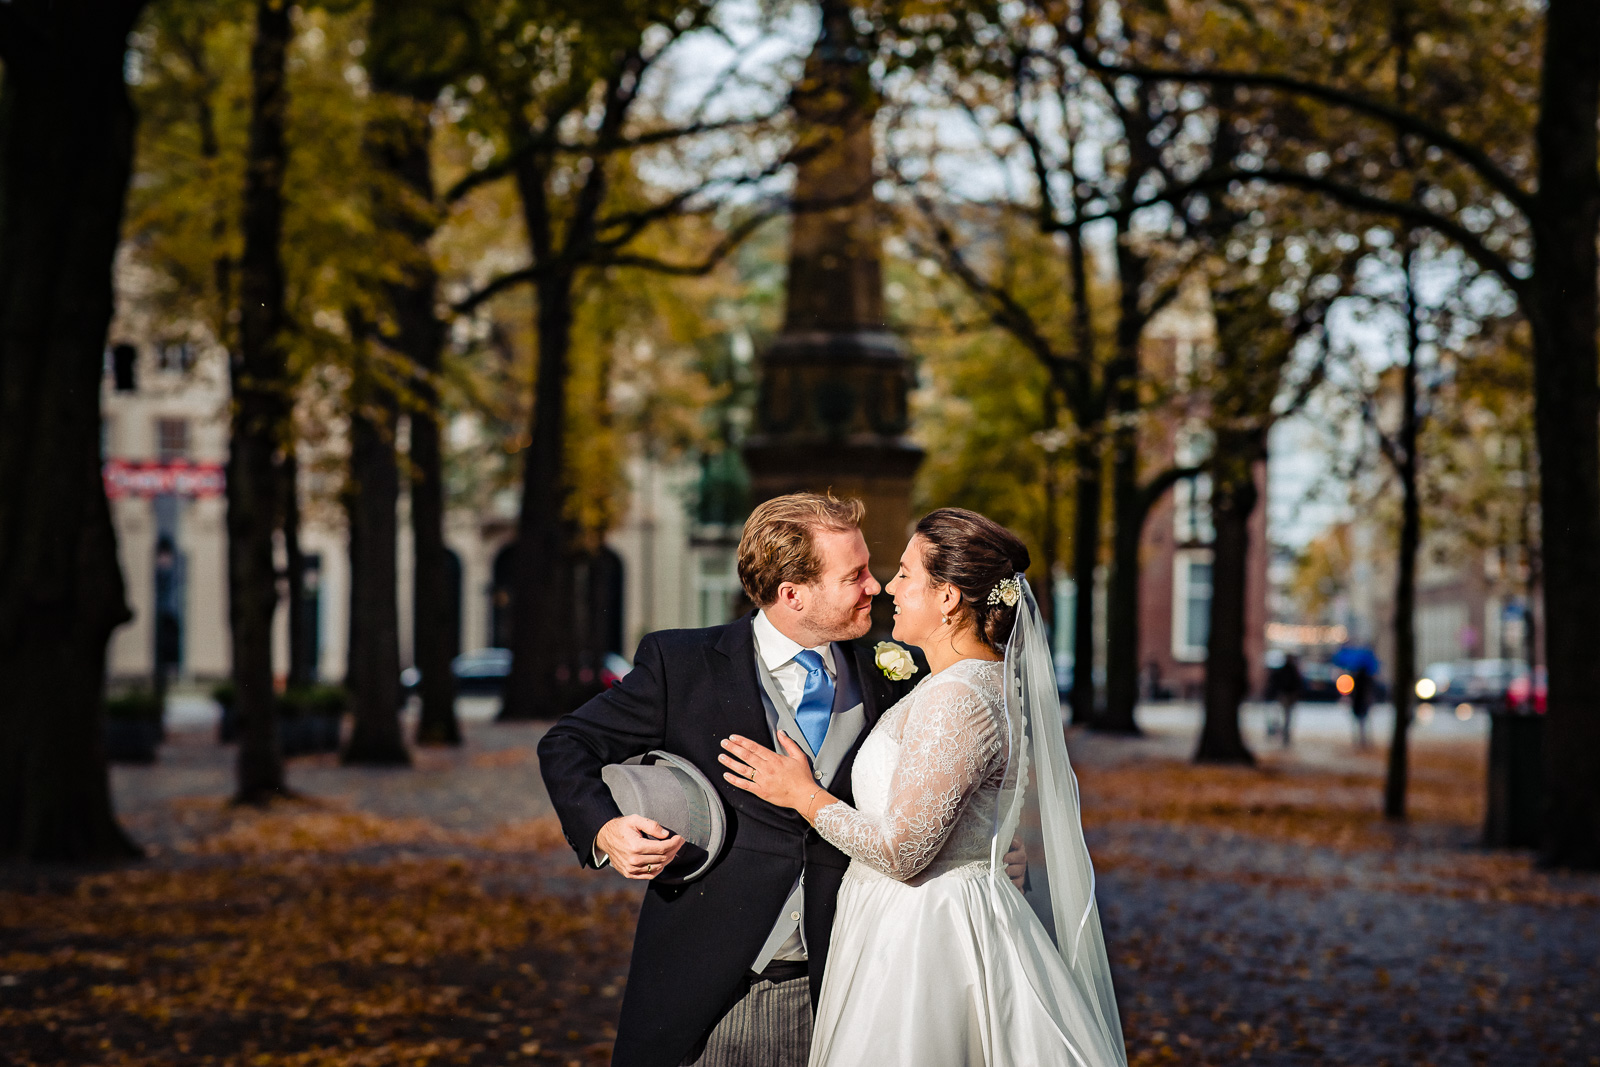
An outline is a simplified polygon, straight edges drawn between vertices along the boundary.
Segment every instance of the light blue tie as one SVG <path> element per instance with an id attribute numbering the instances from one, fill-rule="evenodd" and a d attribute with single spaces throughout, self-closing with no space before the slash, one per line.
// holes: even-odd
<path id="1" fill-rule="evenodd" d="M 814 755 L 820 752 L 830 724 L 835 685 L 824 666 L 820 653 L 812 650 L 801 650 L 793 658 L 807 670 L 807 676 L 795 718 Z"/>

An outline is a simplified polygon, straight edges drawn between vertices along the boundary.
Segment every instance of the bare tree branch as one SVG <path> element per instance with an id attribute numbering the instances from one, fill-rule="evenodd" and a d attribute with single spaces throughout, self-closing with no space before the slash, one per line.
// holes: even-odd
<path id="1" fill-rule="evenodd" d="M 451 305 L 451 310 L 458 315 L 469 314 L 479 306 L 500 293 L 519 285 L 537 281 L 545 271 L 538 266 L 531 266 L 502 275 L 488 283 L 465 298 Z"/>
<path id="2" fill-rule="evenodd" d="M 1167 491 L 1181 481 L 1195 478 L 1204 473 L 1204 465 L 1190 465 L 1167 468 L 1153 477 L 1138 488 L 1139 500 L 1139 516 L 1144 517 Z"/>
<path id="3" fill-rule="evenodd" d="M 1120 65 L 1104 62 L 1096 56 L 1082 34 L 1068 37 L 1070 47 L 1085 66 L 1111 76 L 1122 76 L 1149 81 L 1164 81 L 1271 89 L 1314 98 L 1331 105 L 1359 112 L 1391 124 L 1397 129 L 1418 137 L 1456 156 L 1478 174 L 1485 182 L 1505 196 L 1526 216 L 1532 216 L 1534 197 L 1479 147 L 1408 111 L 1363 95 L 1288 75 L 1263 72 L 1174 70 L 1134 65 Z"/>
<path id="4" fill-rule="evenodd" d="M 1392 216 L 1422 228 L 1433 229 L 1454 242 L 1481 266 L 1495 275 L 1522 299 L 1527 295 L 1527 280 L 1517 274 L 1511 261 L 1487 246 L 1480 237 L 1459 223 L 1413 202 L 1394 200 L 1374 195 L 1333 179 L 1286 168 L 1271 167 L 1212 170 L 1180 185 L 1123 206 L 1086 216 L 1081 223 L 1118 218 L 1138 209 L 1174 203 L 1193 193 L 1225 188 L 1234 181 L 1276 184 L 1323 194 L 1347 206 L 1375 214 Z"/>
<path id="5" fill-rule="evenodd" d="M 914 200 L 933 228 L 939 257 L 948 272 L 958 279 L 967 290 L 982 303 L 987 303 L 989 318 L 997 326 L 1009 333 L 1034 354 L 1046 368 L 1050 375 L 1070 398 L 1077 398 L 1077 392 L 1062 373 L 1064 363 L 1033 317 L 1011 293 L 987 280 L 970 264 L 957 246 L 953 233 L 926 197 L 918 196 Z"/>
<path id="6" fill-rule="evenodd" d="M 785 213 L 781 208 L 757 213 L 738 224 L 698 263 L 674 263 L 653 257 L 635 254 L 621 254 L 604 256 L 594 262 L 598 266 L 632 267 L 675 276 L 703 276 L 712 270 L 763 224 Z"/>

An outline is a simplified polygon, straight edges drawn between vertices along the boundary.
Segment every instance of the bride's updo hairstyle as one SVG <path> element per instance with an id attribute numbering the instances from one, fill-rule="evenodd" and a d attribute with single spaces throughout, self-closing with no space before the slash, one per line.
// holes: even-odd
<path id="1" fill-rule="evenodd" d="M 1000 583 L 1028 569 L 1031 554 L 1021 540 L 1009 530 L 977 512 L 956 508 L 942 508 L 929 513 L 918 522 L 914 532 L 924 539 L 923 564 L 933 582 L 950 584 L 961 593 L 964 612 L 972 618 L 976 633 L 989 648 L 1002 653 L 1014 626 L 1021 600 L 990 596 Z"/>

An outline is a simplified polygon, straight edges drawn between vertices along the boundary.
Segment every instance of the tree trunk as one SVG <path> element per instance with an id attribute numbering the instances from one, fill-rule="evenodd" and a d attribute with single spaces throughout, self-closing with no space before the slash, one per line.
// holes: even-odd
<path id="1" fill-rule="evenodd" d="M 412 413 L 410 439 L 412 524 L 415 559 L 414 582 L 414 658 L 421 675 L 421 716 L 416 740 L 425 744 L 459 744 L 462 738 L 455 708 L 456 684 L 452 668 L 458 637 L 459 605 L 451 602 L 456 593 L 449 580 L 448 557 L 443 535 L 444 499 L 443 470 L 437 414 L 437 396 L 431 386 L 417 386 L 424 409 Z"/>
<path id="2" fill-rule="evenodd" d="M 239 347 L 229 360 L 233 405 L 227 479 L 228 577 L 235 708 L 241 723 L 237 771 L 237 802 L 258 804 L 287 792 L 277 725 L 272 658 L 272 621 L 278 599 L 272 543 L 281 487 L 278 459 L 286 435 L 289 407 L 287 365 L 280 338 L 285 318 L 281 247 L 284 175 L 287 155 L 284 134 L 287 106 L 285 60 L 292 33 L 288 5 L 278 0 L 258 0 L 256 33 L 251 54 L 251 98 L 243 212 L 244 245 L 238 272 L 240 306 Z"/>
<path id="3" fill-rule="evenodd" d="M 1051 648 L 1055 649 L 1056 617 L 1055 576 L 1059 558 L 1059 545 L 1060 535 L 1058 521 L 1061 490 L 1056 448 L 1045 449 L 1043 477 L 1044 512 L 1041 533 L 1040 565 L 1043 575 L 1043 587 L 1035 590 L 1041 617 L 1051 637 Z M 1060 421 L 1058 400 L 1054 384 L 1047 382 L 1043 396 L 1043 429 L 1047 435 L 1058 431 Z"/>
<path id="4" fill-rule="evenodd" d="M 1140 732 L 1135 720 L 1139 681 L 1139 642 L 1140 538 L 1147 509 L 1138 482 L 1138 434 L 1140 346 L 1147 317 L 1140 308 L 1148 270 L 1146 260 L 1130 246 L 1126 221 L 1119 220 L 1116 250 L 1119 296 L 1115 358 L 1106 371 L 1106 396 L 1116 423 L 1112 433 L 1112 478 L 1113 554 L 1107 601 L 1106 708 L 1099 725 L 1108 731 L 1136 735 Z M 1131 144 L 1131 149 L 1144 168 L 1152 165 L 1148 148 Z M 1139 128 L 1129 130 L 1130 142 L 1142 135 Z"/>
<path id="5" fill-rule="evenodd" d="M 1415 285 L 1412 238 L 1407 234 L 1405 258 L 1406 285 L 1407 359 L 1402 369 L 1402 396 L 1401 425 L 1394 453 L 1395 464 L 1402 491 L 1402 519 L 1398 549 L 1394 625 L 1395 661 L 1391 691 L 1394 719 L 1384 790 L 1384 814 L 1391 820 L 1405 819 L 1408 782 L 1408 736 L 1412 715 L 1417 666 L 1415 632 L 1416 566 L 1421 538 L 1421 514 L 1417 449 L 1420 427 L 1417 360 L 1421 339 Z"/>
<path id="6" fill-rule="evenodd" d="M 444 329 L 435 312 L 437 278 L 428 244 L 437 226 L 430 154 L 431 136 L 430 107 L 439 90 L 432 76 L 417 77 L 407 9 L 397 5 L 381 5 L 374 9 L 368 63 L 374 91 L 386 94 L 389 107 L 368 127 L 367 155 L 393 185 L 378 191 L 379 213 L 385 227 L 406 236 L 411 248 L 405 279 L 389 286 L 388 294 L 397 329 L 383 341 L 410 361 L 412 367 L 409 460 L 410 514 L 413 538 L 413 658 L 420 675 L 421 712 L 416 739 L 421 744 L 460 744 L 461 734 L 455 710 L 456 686 L 451 663 L 456 651 L 459 603 L 453 603 L 443 528 L 445 505 L 436 378 L 444 344 Z"/>
<path id="7" fill-rule="evenodd" d="M 307 615 L 305 600 L 306 559 L 300 540 L 300 511 L 298 493 L 298 464 L 291 445 L 287 445 L 279 468 L 281 500 L 281 525 L 285 550 L 285 588 L 287 597 L 289 657 L 287 684 L 289 688 L 302 688 L 312 684 L 316 676 L 315 649 L 311 643 L 311 621 Z"/>
<path id="8" fill-rule="evenodd" d="M 1097 713 L 1096 687 L 1094 677 L 1095 646 L 1094 633 L 1094 598 L 1099 555 L 1102 499 L 1101 458 L 1094 440 L 1081 432 L 1074 450 L 1076 472 L 1073 527 L 1074 625 L 1074 659 L 1072 675 L 1071 716 L 1073 724 L 1092 723 Z"/>
<path id="9" fill-rule="evenodd" d="M 565 510 L 564 449 L 566 384 L 571 331 L 570 278 L 555 278 L 538 285 L 537 331 L 539 355 L 530 447 L 526 458 L 512 596 L 512 668 L 499 717 L 504 720 L 554 718 L 566 712 L 573 680 L 570 676 L 571 570 L 568 561 Z"/>
<path id="10" fill-rule="evenodd" d="M 1541 577 L 1540 554 L 1533 523 L 1533 465 L 1532 448 L 1525 445 L 1521 451 L 1520 462 L 1522 477 L 1522 501 L 1519 518 L 1519 538 L 1523 557 L 1524 571 L 1523 579 L 1524 601 L 1523 655 L 1530 671 L 1530 701 L 1532 698 L 1534 681 L 1533 673 L 1542 662 L 1540 655 L 1542 631 L 1535 614 L 1541 597 Z"/>
<path id="11" fill-rule="evenodd" d="M 399 474 L 395 445 L 397 406 L 393 394 L 381 387 L 359 383 L 352 391 L 350 430 L 350 483 L 346 498 L 349 526 L 351 587 L 350 594 L 351 657 L 347 674 L 354 729 L 341 759 L 345 764 L 404 765 L 411 761 L 401 731 L 398 604 L 396 596 Z"/>
<path id="12" fill-rule="evenodd" d="M 512 592 L 512 665 L 499 715 L 501 721 L 556 717 L 571 709 L 575 678 L 571 678 L 571 570 L 568 559 L 565 470 L 566 391 L 571 340 L 574 273 L 551 264 L 536 282 L 535 334 L 538 348 L 534 403 L 530 418 L 530 445 L 526 453 Z M 517 169 L 517 181 L 527 227 L 536 250 L 549 248 L 549 215 L 543 168 L 530 164 Z"/>
<path id="13" fill-rule="evenodd" d="M 1070 696 L 1071 722 L 1086 725 L 1093 721 L 1099 709 L 1094 675 L 1095 645 L 1094 629 L 1096 573 L 1099 561 L 1103 498 L 1103 463 L 1098 436 L 1103 427 L 1104 397 L 1095 387 L 1096 347 L 1087 260 L 1081 226 L 1068 230 L 1068 264 L 1072 298 L 1072 318 L 1075 355 L 1061 384 L 1078 430 L 1073 455 L 1075 469 L 1072 562 L 1074 599 L 1072 692 Z M 1074 165 L 1069 159 L 1068 173 L 1072 176 L 1072 193 L 1075 215 L 1081 216 L 1086 210 L 1086 198 Z"/>
<path id="14" fill-rule="evenodd" d="M 1550 0 L 1547 10 L 1540 113 L 1536 134 L 1539 157 L 1539 200 L 1533 223 L 1537 262 L 1530 303 L 1535 348 L 1536 408 L 1541 477 L 1546 653 L 1548 677 L 1547 757 L 1548 813 L 1541 859 L 1548 864 L 1600 870 L 1600 657 L 1594 653 L 1593 612 L 1600 599 L 1600 353 L 1597 349 L 1596 230 L 1600 223 L 1600 154 L 1595 125 L 1600 109 L 1600 8 L 1588 0 Z"/>
<path id="15" fill-rule="evenodd" d="M 1131 441 L 1123 441 L 1121 430 L 1114 439 L 1112 563 L 1108 585 L 1107 610 L 1106 700 L 1104 712 L 1095 722 L 1096 730 L 1136 736 L 1141 733 L 1135 718 L 1138 695 L 1140 544 L 1146 510 L 1136 478 L 1136 451 Z"/>
<path id="16" fill-rule="evenodd" d="M 1248 665 L 1244 650 L 1249 549 L 1249 521 L 1259 499 L 1255 468 L 1263 449 L 1255 433 L 1219 432 L 1211 468 L 1213 482 L 1211 507 L 1214 532 L 1212 568 L 1212 593 L 1204 686 L 1204 721 L 1194 761 L 1201 762 L 1254 764 L 1254 757 L 1243 741 L 1239 720 L 1240 706 L 1248 691 Z"/>
<path id="17" fill-rule="evenodd" d="M 0 858 L 55 862 L 102 861 L 140 854 L 113 816 L 105 763 L 103 709 L 107 643 L 114 628 L 129 618 L 100 471 L 100 390 L 107 333 L 113 310 L 112 268 L 132 160 L 135 117 L 122 80 L 126 36 L 142 5 L 69 2 L 34 10 L 25 21 L 15 9 L 0 9 L 0 313 L 0 675 L 5 685 L 0 722 Z"/>

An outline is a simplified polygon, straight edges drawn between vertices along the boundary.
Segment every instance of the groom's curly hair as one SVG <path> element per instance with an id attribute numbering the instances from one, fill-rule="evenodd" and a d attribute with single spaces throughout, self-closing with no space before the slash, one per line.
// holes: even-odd
<path id="1" fill-rule="evenodd" d="M 830 494 L 798 493 L 777 497 L 760 504 L 746 520 L 737 554 L 737 571 L 743 587 L 753 603 L 764 608 L 775 602 L 784 581 L 804 586 L 819 578 L 822 562 L 815 548 L 814 533 L 819 530 L 846 532 L 859 529 L 866 509 L 862 502 L 853 498 L 839 499 Z"/>

